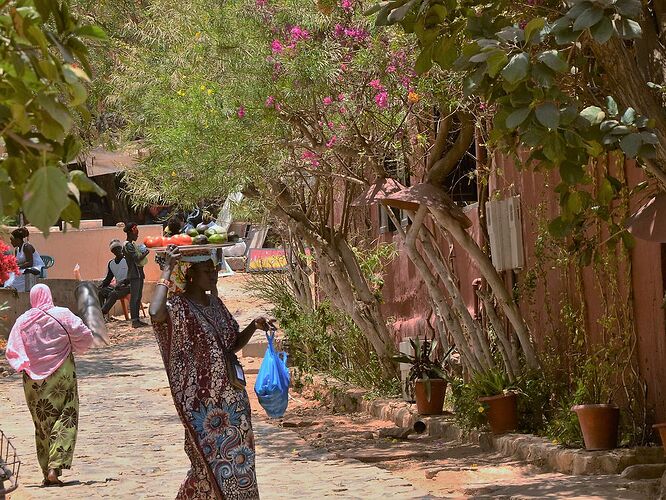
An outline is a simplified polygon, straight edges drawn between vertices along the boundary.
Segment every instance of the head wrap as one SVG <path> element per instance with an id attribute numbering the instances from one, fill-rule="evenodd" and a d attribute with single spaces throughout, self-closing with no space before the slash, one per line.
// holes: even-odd
<path id="1" fill-rule="evenodd" d="M 222 259 L 222 248 L 216 248 L 212 249 L 203 249 L 195 253 L 183 255 L 175 267 L 171 276 L 172 285 L 169 292 L 176 293 L 182 293 L 185 288 L 187 280 L 186 281 L 187 270 L 194 264 L 207 261 L 212 260 L 216 266 Z M 164 253 L 157 254 L 155 259 L 162 270 L 165 264 Z"/>
<path id="2" fill-rule="evenodd" d="M 122 249 L 123 245 L 120 240 L 116 239 L 112 239 L 109 245 L 109 248 L 112 252 L 113 250 L 113 249 L 118 247 Z"/>
<path id="3" fill-rule="evenodd" d="M 126 223 L 123 229 L 123 230 L 127 235 L 131 232 L 137 233 L 138 231 L 138 225 L 134 222 L 130 222 Z"/>
<path id="4" fill-rule="evenodd" d="M 77 352 L 84 352 L 92 342 L 92 334 L 79 318 L 65 308 L 54 307 L 51 291 L 46 284 L 36 284 L 30 291 L 30 299 L 32 308 L 17 318 L 9 336 L 5 355 L 10 365 L 17 371 L 26 371 L 29 377 L 35 380 L 41 380 L 53 373 L 65 360 L 73 349 Z"/>

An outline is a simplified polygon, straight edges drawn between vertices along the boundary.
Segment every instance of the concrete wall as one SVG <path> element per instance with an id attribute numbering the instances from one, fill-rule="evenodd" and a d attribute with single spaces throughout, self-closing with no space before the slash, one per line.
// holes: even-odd
<path id="1" fill-rule="evenodd" d="M 0 338 L 6 338 L 13 325 L 18 317 L 30 308 L 29 292 L 18 293 L 12 290 L 0 288 L 0 304 L 7 303 L 9 309 L 1 314 L 7 315 L 7 321 L 0 325 Z M 74 291 L 80 282 L 73 279 L 47 279 L 37 281 L 49 285 L 56 306 L 66 307 L 76 314 L 78 314 Z M 143 294 L 143 302 L 148 303 L 153 295 L 155 288 L 155 282 L 145 282 Z M 111 312 L 113 316 L 118 316 L 122 317 L 122 311 L 120 302 L 117 302 Z"/>
<path id="2" fill-rule="evenodd" d="M 73 269 L 78 262 L 80 269 L 82 280 L 101 280 L 106 274 L 108 261 L 113 257 L 108 247 L 110 241 L 115 238 L 124 241 L 126 235 L 120 228 L 113 226 L 100 227 L 101 221 L 81 221 L 81 230 L 69 229 L 65 232 L 61 232 L 56 228 L 46 237 L 36 229 L 29 228 L 31 233 L 29 240 L 40 254 L 52 256 L 55 260 L 54 266 L 48 270 L 47 278 L 68 279 L 73 278 Z M 148 263 L 144 269 L 147 281 L 156 281 L 159 277 L 159 268 L 154 260 L 154 252 L 148 256 Z M 139 226 L 139 241 L 148 236 L 160 236 L 162 232 L 162 225 Z M 8 243 L 8 236 L 3 237 Z"/>

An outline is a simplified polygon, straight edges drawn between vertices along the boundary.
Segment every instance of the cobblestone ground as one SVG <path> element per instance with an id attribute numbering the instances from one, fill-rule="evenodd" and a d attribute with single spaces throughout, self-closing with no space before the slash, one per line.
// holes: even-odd
<path id="1" fill-rule="evenodd" d="M 262 499 L 317 499 L 326 497 L 369 499 L 473 498 L 486 499 L 569 498 L 602 499 L 647 499 L 651 496 L 643 483 L 622 481 L 617 477 L 578 477 L 549 473 L 466 444 L 419 438 L 402 441 L 378 437 L 378 431 L 393 425 L 362 414 L 336 415 L 311 398 L 295 393 L 284 422 L 268 421 L 250 390 L 257 447 L 257 469 Z M 101 498 L 124 499 L 174 498 L 189 465 L 183 449 L 184 432 L 174 409 L 159 353 L 150 329 L 130 330 L 125 322 L 117 322 L 111 328 L 112 346 L 91 351 L 77 359 L 81 405 L 80 428 L 73 469 L 65 472 L 66 488 L 42 488 L 34 447 L 33 426 L 24 399 L 21 380 L 18 375 L 0 378 L 0 426 L 17 447 L 23 463 L 20 476 L 21 486 L 11 499 L 86 499 Z M 242 326 L 263 312 L 264 306 L 249 299 L 242 291 L 243 275 L 222 280 L 221 295 Z M 247 358 L 244 362 L 250 388 L 260 360 Z"/>
<path id="2" fill-rule="evenodd" d="M 77 359 L 80 400 L 80 424 L 73 469 L 64 473 L 63 480 L 68 484 L 62 488 L 43 488 L 35 454 L 32 422 L 24 400 L 21 378 L 16 374 L 0 379 L 0 426 L 13 442 L 21 455 L 20 487 L 10 499 L 79 499 L 102 498 L 124 499 L 173 498 L 188 468 L 188 460 L 183 450 L 184 432 L 173 405 L 159 352 L 150 329 L 132 330 L 122 321 L 111 326 L 112 346 L 93 350 Z M 253 415 L 257 446 L 257 471 L 262 499 L 279 499 L 335 497 L 372 499 L 387 496 L 398 499 L 431 498 L 402 478 L 383 469 L 354 460 L 337 458 L 323 450 L 311 447 L 294 432 L 262 420 L 259 406 L 255 400 Z M 239 281 L 231 279 L 228 287 L 221 286 L 227 304 L 242 325 L 261 312 L 261 306 L 248 307 L 240 303 L 242 295 Z M 248 375 L 248 387 L 252 387 L 254 376 Z"/>

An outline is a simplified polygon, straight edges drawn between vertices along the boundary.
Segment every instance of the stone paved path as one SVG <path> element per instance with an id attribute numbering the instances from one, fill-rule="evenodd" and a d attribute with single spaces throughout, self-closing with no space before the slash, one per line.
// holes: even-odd
<path id="1" fill-rule="evenodd" d="M 21 379 L 16 375 L 0 379 L 0 425 L 19 451 L 23 464 L 20 475 L 21 486 L 11 499 L 83 499 L 102 498 L 125 499 L 174 498 L 189 465 L 183 449 L 184 432 L 173 405 L 161 359 L 150 329 L 132 331 L 117 323 L 112 332 L 114 345 L 92 351 L 77 359 L 80 399 L 80 429 L 72 471 L 66 471 L 62 479 L 69 483 L 65 488 L 40 488 L 41 477 L 35 454 L 32 422 L 24 400 Z M 431 498 L 391 472 L 353 460 L 341 460 L 323 451 L 310 447 L 295 433 L 261 420 L 256 407 L 253 415 L 257 445 L 258 477 L 262 499 L 313 499 L 325 497 L 379 499 L 388 496 L 396 499 Z M 257 311 L 239 310 L 241 326 Z M 230 309 L 234 312 L 234 304 L 229 302 Z"/>

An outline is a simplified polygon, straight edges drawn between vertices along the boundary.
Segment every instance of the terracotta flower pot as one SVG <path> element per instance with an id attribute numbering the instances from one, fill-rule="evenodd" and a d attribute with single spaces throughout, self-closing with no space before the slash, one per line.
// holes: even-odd
<path id="1" fill-rule="evenodd" d="M 515 431 L 518 425 L 517 396 L 515 393 L 507 393 L 498 395 L 479 398 L 479 402 L 487 404 L 488 408 L 486 416 L 490 427 L 493 434 L 503 434 L 508 432 Z"/>
<path id="2" fill-rule="evenodd" d="M 665 455 L 666 457 L 666 423 L 657 423 L 659 424 L 654 424 L 652 427 L 658 431 L 660 435 L 661 441 L 664 448 Z"/>
<path id="3" fill-rule="evenodd" d="M 583 435 L 586 450 L 604 450 L 617 448 L 619 419 L 619 408 L 611 404 L 594 404 L 590 405 L 577 405 L 571 408 L 577 414 Z"/>
<path id="4" fill-rule="evenodd" d="M 428 381 L 419 379 L 415 381 L 415 396 L 418 413 L 421 415 L 438 415 L 443 413 L 443 405 L 446 391 L 447 383 L 444 379 L 429 379 L 431 390 L 431 396 L 429 400 L 426 385 Z"/>

